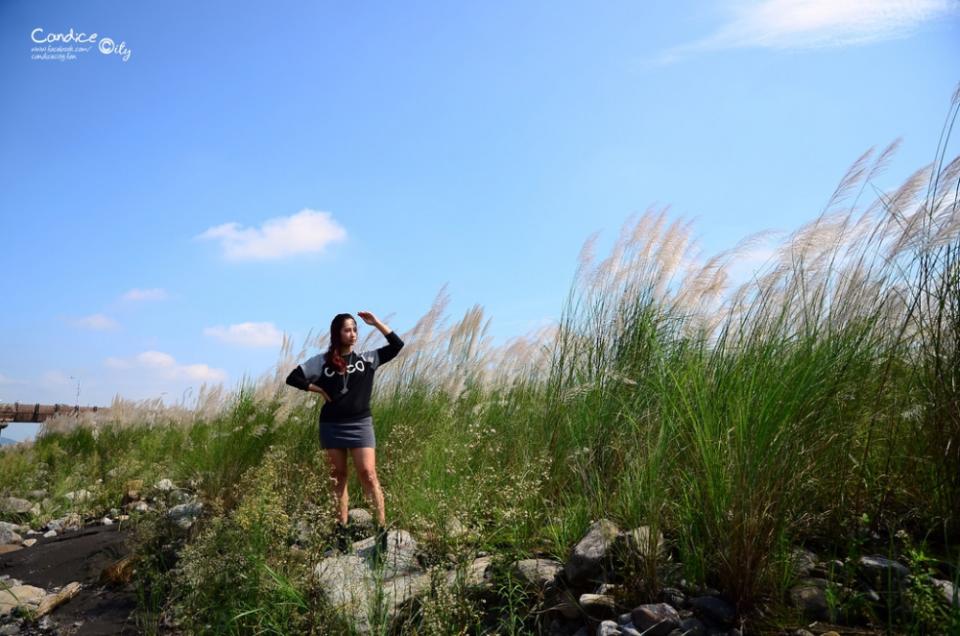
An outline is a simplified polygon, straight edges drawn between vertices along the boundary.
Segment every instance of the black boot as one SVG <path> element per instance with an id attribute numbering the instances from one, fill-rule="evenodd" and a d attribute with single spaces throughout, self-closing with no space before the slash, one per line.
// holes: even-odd
<path id="1" fill-rule="evenodd" d="M 336 550 L 343 554 L 347 554 L 352 544 L 349 533 L 348 527 L 338 521 L 335 530 L 334 534 L 336 542 Z"/>
<path id="2" fill-rule="evenodd" d="M 388 530 L 387 526 L 382 526 L 375 522 L 374 538 L 375 540 L 373 553 L 376 561 L 380 564 L 387 553 L 387 544 Z"/>

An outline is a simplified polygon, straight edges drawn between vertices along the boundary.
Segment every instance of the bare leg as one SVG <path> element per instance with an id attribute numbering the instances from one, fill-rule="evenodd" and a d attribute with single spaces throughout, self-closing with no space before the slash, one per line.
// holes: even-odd
<path id="1" fill-rule="evenodd" d="M 330 477 L 333 484 L 334 496 L 338 503 L 338 518 L 340 522 L 345 525 L 348 519 L 349 499 L 347 487 L 347 450 L 338 448 L 325 449 L 330 469 Z"/>
<path id="2" fill-rule="evenodd" d="M 376 521 L 381 526 L 385 525 L 384 497 L 377 476 L 375 462 L 375 448 L 355 448 L 351 449 L 354 464 L 368 500 L 374 504 Z"/>

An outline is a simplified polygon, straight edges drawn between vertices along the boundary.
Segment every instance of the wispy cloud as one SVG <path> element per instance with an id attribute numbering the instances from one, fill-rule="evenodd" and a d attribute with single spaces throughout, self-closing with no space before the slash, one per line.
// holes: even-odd
<path id="1" fill-rule="evenodd" d="M 105 366 L 114 369 L 141 369 L 154 373 L 159 377 L 166 380 L 188 380 L 217 382 L 226 380 L 227 375 L 224 370 L 211 367 L 205 364 L 178 364 L 173 356 L 165 352 L 150 350 L 141 353 L 130 359 L 109 357 L 104 360 Z"/>
<path id="2" fill-rule="evenodd" d="M 956 0 L 754 0 L 746 2 L 737 2 L 728 9 L 729 18 L 714 33 L 702 39 L 670 49 L 661 56 L 660 62 L 667 63 L 698 53 L 723 49 L 754 47 L 780 49 L 806 49 L 858 45 L 878 41 L 909 36 L 923 23 L 957 14 L 960 3 Z"/>
<path id="3" fill-rule="evenodd" d="M 282 345 L 283 335 L 271 322 L 247 322 L 226 326 L 220 325 L 203 329 L 204 335 L 212 337 L 226 343 L 246 347 L 277 347 Z"/>
<path id="4" fill-rule="evenodd" d="M 133 301 L 140 301 L 163 300 L 167 298 L 167 293 L 164 289 L 158 288 L 141 289 L 137 288 L 133 288 L 127 292 L 122 296 L 122 300 Z"/>
<path id="5" fill-rule="evenodd" d="M 225 259 L 233 261 L 254 261 L 275 260 L 306 253 L 322 252 L 329 243 L 346 240 L 346 230 L 333 219 L 330 213 L 305 209 L 291 216 L 268 219 L 258 228 L 244 228 L 234 221 L 209 228 L 195 238 L 202 240 L 219 240 Z"/>
<path id="6" fill-rule="evenodd" d="M 119 324 L 111 318 L 103 314 L 99 313 L 77 318 L 69 318 L 68 321 L 75 326 L 86 329 L 102 331 L 111 330 L 118 328 Z"/>

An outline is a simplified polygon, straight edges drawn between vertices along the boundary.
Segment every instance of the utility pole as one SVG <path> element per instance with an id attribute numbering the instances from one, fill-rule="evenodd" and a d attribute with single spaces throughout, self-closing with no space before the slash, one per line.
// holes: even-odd
<path id="1" fill-rule="evenodd" d="M 75 407 L 75 414 L 78 415 L 79 413 L 79 402 L 80 390 L 81 386 L 80 383 L 80 379 L 70 375 L 70 379 L 74 379 L 77 380 L 76 402 Z"/>

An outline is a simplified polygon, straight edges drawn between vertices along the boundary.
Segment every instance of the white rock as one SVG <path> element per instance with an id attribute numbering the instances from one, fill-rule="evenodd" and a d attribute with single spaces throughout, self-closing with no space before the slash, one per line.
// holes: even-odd
<path id="1" fill-rule="evenodd" d="M 0 545 L 13 544 L 18 544 L 22 542 L 22 537 L 12 528 L 13 524 L 7 524 L 7 526 L 0 526 Z"/>
<path id="2" fill-rule="evenodd" d="M 188 503 L 180 504 L 170 509 L 167 513 L 168 518 L 175 522 L 181 529 L 189 529 L 196 520 L 202 514 L 203 504 L 199 501 L 195 501 Z"/>
<path id="3" fill-rule="evenodd" d="M 946 603 L 955 607 L 960 607 L 960 599 L 958 599 L 957 591 L 954 585 L 949 581 L 937 579 L 933 579 L 933 584 L 940 592 Z"/>
<path id="4" fill-rule="evenodd" d="M 0 499 L 0 511 L 2 511 L 20 514 L 28 513 L 32 506 L 31 502 L 25 499 L 14 497 L 7 497 L 3 499 Z"/>
<path id="5" fill-rule="evenodd" d="M 547 559 L 525 559 L 514 562 L 512 567 L 516 574 L 533 587 L 544 587 L 553 583 L 556 577 L 563 568 L 563 564 L 558 561 Z"/>
<path id="6" fill-rule="evenodd" d="M 456 583 L 459 575 L 465 588 L 488 588 L 492 586 L 492 573 L 489 568 L 492 564 L 492 557 L 486 556 L 475 559 L 472 563 L 467 565 L 462 575 L 456 570 L 452 570 L 447 573 L 446 580 L 448 587 L 453 587 Z"/>
<path id="7" fill-rule="evenodd" d="M 565 565 L 564 571 L 568 581 L 574 585 L 582 583 L 588 579 L 598 576 L 602 573 L 605 561 L 620 533 L 619 528 L 611 521 L 602 519 L 592 523 L 586 534 L 574 548 Z"/>
<path id="8" fill-rule="evenodd" d="M 69 500 L 76 503 L 88 501 L 92 499 L 93 495 L 91 492 L 85 489 L 79 489 L 81 490 L 67 492 L 64 496 Z"/>
<path id="9" fill-rule="evenodd" d="M 54 530 L 49 530 L 43 534 L 43 537 L 48 538 L 57 536 L 57 532 Z"/>
<path id="10" fill-rule="evenodd" d="M 174 489 L 174 484 L 170 479 L 162 479 L 155 484 L 155 489 L 163 491 L 169 491 Z"/>
<path id="11" fill-rule="evenodd" d="M 42 599 L 46 594 L 45 590 L 38 587 L 27 585 L 18 585 L 7 589 L 0 590 L 0 616 L 6 616 L 13 612 L 19 605 L 30 609 L 35 609 Z"/>

